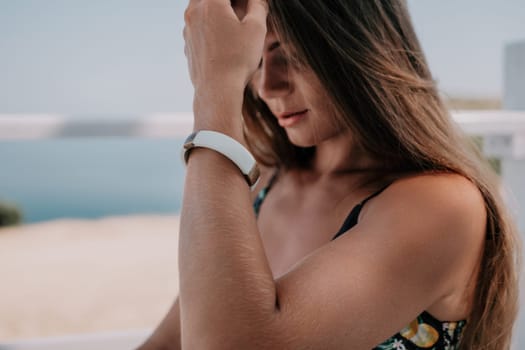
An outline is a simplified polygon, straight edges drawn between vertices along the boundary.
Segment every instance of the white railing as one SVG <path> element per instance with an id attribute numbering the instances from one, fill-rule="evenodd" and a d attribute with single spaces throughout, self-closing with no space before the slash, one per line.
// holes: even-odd
<path id="1" fill-rule="evenodd" d="M 79 116 L 72 116 L 55 114 L 35 115 L 0 115 L 0 141 L 64 138 L 96 138 L 100 137 L 155 138 L 184 137 L 192 130 L 192 113 L 180 113 L 178 114 L 161 114 L 115 118 L 115 116 L 83 118 Z M 453 117 L 467 134 L 482 137 L 484 142 L 484 153 L 488 156 L 501 158 L 503 183 L 516 206 L 517 217 L 521 228 L 525 229 L 525 112 L 499 111 L 461 111 L 453 113 Z M 68 350 L 72 349 L 79 350 L 131 350 L 145 339 L 149 331 L 144 330 L 135 332 L 102 333 L 91 335 L 71 336 L 47 339 L 38 339 L 0 344 L 0 350 Z M 525 340 L 518 339 L 518 344 L 525 344 Z"/>
<path id="2" fill-rule="evenodd" d="M 116 137 L 137 138 L 146 137 L 155 138 L 182 137 L 191 132 L 192 122 L 192 113 L 178 113 L 176 114 L 157 114 L 138 116 L 90 116 L 89 118 L 81 116 L 56 114 L 0 114 L 0 140 L 29 140 L 57 138 Z"/>
<path id="3" fill-rule="evenodd" d="M 114 116 L 96 116 L 88 118 L 80 116 L 56 114 L 0 114 L 0 140 L 26 140 L 58 138 L 113 137 L 140 138 L 142 137 L 153 138 L 183 137 L 191 131 L 192 119 L 192 113 L 177 113 L 175 114 L 157 114 L 138 116 L 122 116 L 118 118 Z M 485 140 L 485 151 L 488 155 L 509 158 L 525 158 L 525 112 L 495 110 L 497 111 L 461 111 L 453 113 L 454 118 L 468 134 L 482 136 Z"/>

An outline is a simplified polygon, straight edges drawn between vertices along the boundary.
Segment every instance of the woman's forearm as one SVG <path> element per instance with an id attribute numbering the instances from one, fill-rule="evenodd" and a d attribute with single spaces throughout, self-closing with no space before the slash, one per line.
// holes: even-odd
<path id="1" fill-rule="evenodd" d="M 276 293 L 272 274 L 259 236 L 250 198 L 249 188 L 237 166 L 230 160 L 213 150 L 202 148 L 196 148 L 191 151 L 186 176 L 179 237 L 179 264 L 182 349 L 244 349 L 254 342 L 254 330 L 264 329 L 275 312 Z M 185 52 L 187 57 L 190 76 L 195 89 L 194 100 L 194 112 L 195 130 L 207 129 L 224 133 L 242 142 L 242 110 L 244 90 L 257 68 L 263 51 L 268 10 L 267 2 L 262 0 L 227 1 L 197 1 L 191 0 L 185 13 Z"/>
<path id="2" fill-rule="evenodd" d="M 181 309 L 182 337 L 183 348 L 209 348 L 210 343 L 221 343 L 227 347 L 240 344 L 231 342 L 234 333 L 236 343 L 254 335 L 253 330 L 261 330 L 275 313 L 276 297 L 274 281 L 261 242 L 251 204 L 249 189 L 239 170 L 232 162 L 216 152 L 206 149 L 195 149 L 191 154 L 187 171 L 181 220 L 179 250 L 180 293 Z"/>
<path id="3" fill-rule="evenodd" d="M 179 298 L 177 298 L 167 314 L 151 336 L 138 348 L 135 350 L 180 350 L 181 348 L 180 310 Z"/>

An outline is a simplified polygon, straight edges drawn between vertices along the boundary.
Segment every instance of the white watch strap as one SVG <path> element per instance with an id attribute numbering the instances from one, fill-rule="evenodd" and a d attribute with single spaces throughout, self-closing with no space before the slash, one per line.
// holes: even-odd
<path id="1" fill-rule="evenodd" d="M 259 170 L 255 159 L 243 145 L 234 139 L 224 134 L 218 132 L 207 130 L 202 130 L 192 133 L 186 140 L 183 149 L 183 156 L 185 163 L 187 163 L 191 149 L 197 147 L 201 147 L 208 148 L 220 153 L 232 161 L 240 170 L 248 182 L 250 186 L 253 186 L 256 182 L 259 176 Z"/>

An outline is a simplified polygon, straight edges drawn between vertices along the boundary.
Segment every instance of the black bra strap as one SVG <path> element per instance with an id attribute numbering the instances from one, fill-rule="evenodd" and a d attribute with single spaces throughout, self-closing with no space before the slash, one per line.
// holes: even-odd
<path id="1" fill-rule="evenodd" d="M 353 227 L 357 225 L 360 212 L 365 204 L 371 199 L 377 196 L 383 192 L 386 188 L 390 186 L 391 182 L 363 200 L 353 208 L 343 223 L 340 229 L 332 239 L 333 240 L 337 238 L 349 230 Z"/>
<path id="2" fill-rule="evenodd" d="M 359 204 L 361 207 L 365 205 L 369 200 L 379 195 L 380 194 L 387 188 L 392 184 L 390 183 L 386 185 L 366 198 Z"/>

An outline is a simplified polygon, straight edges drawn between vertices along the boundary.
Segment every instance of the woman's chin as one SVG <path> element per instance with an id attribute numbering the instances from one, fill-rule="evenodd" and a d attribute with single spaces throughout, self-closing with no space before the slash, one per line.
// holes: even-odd
<path id="1" fill-rule="evenodd" d="M 311 147 L 316 145 L 317 143 L 312 137 L 308 137 L 304 135 L 299 135 L 292 133 L 288 132 L 288 138 L 290 142 L 291 143 L 295 146 L 305 148 Z"/>

